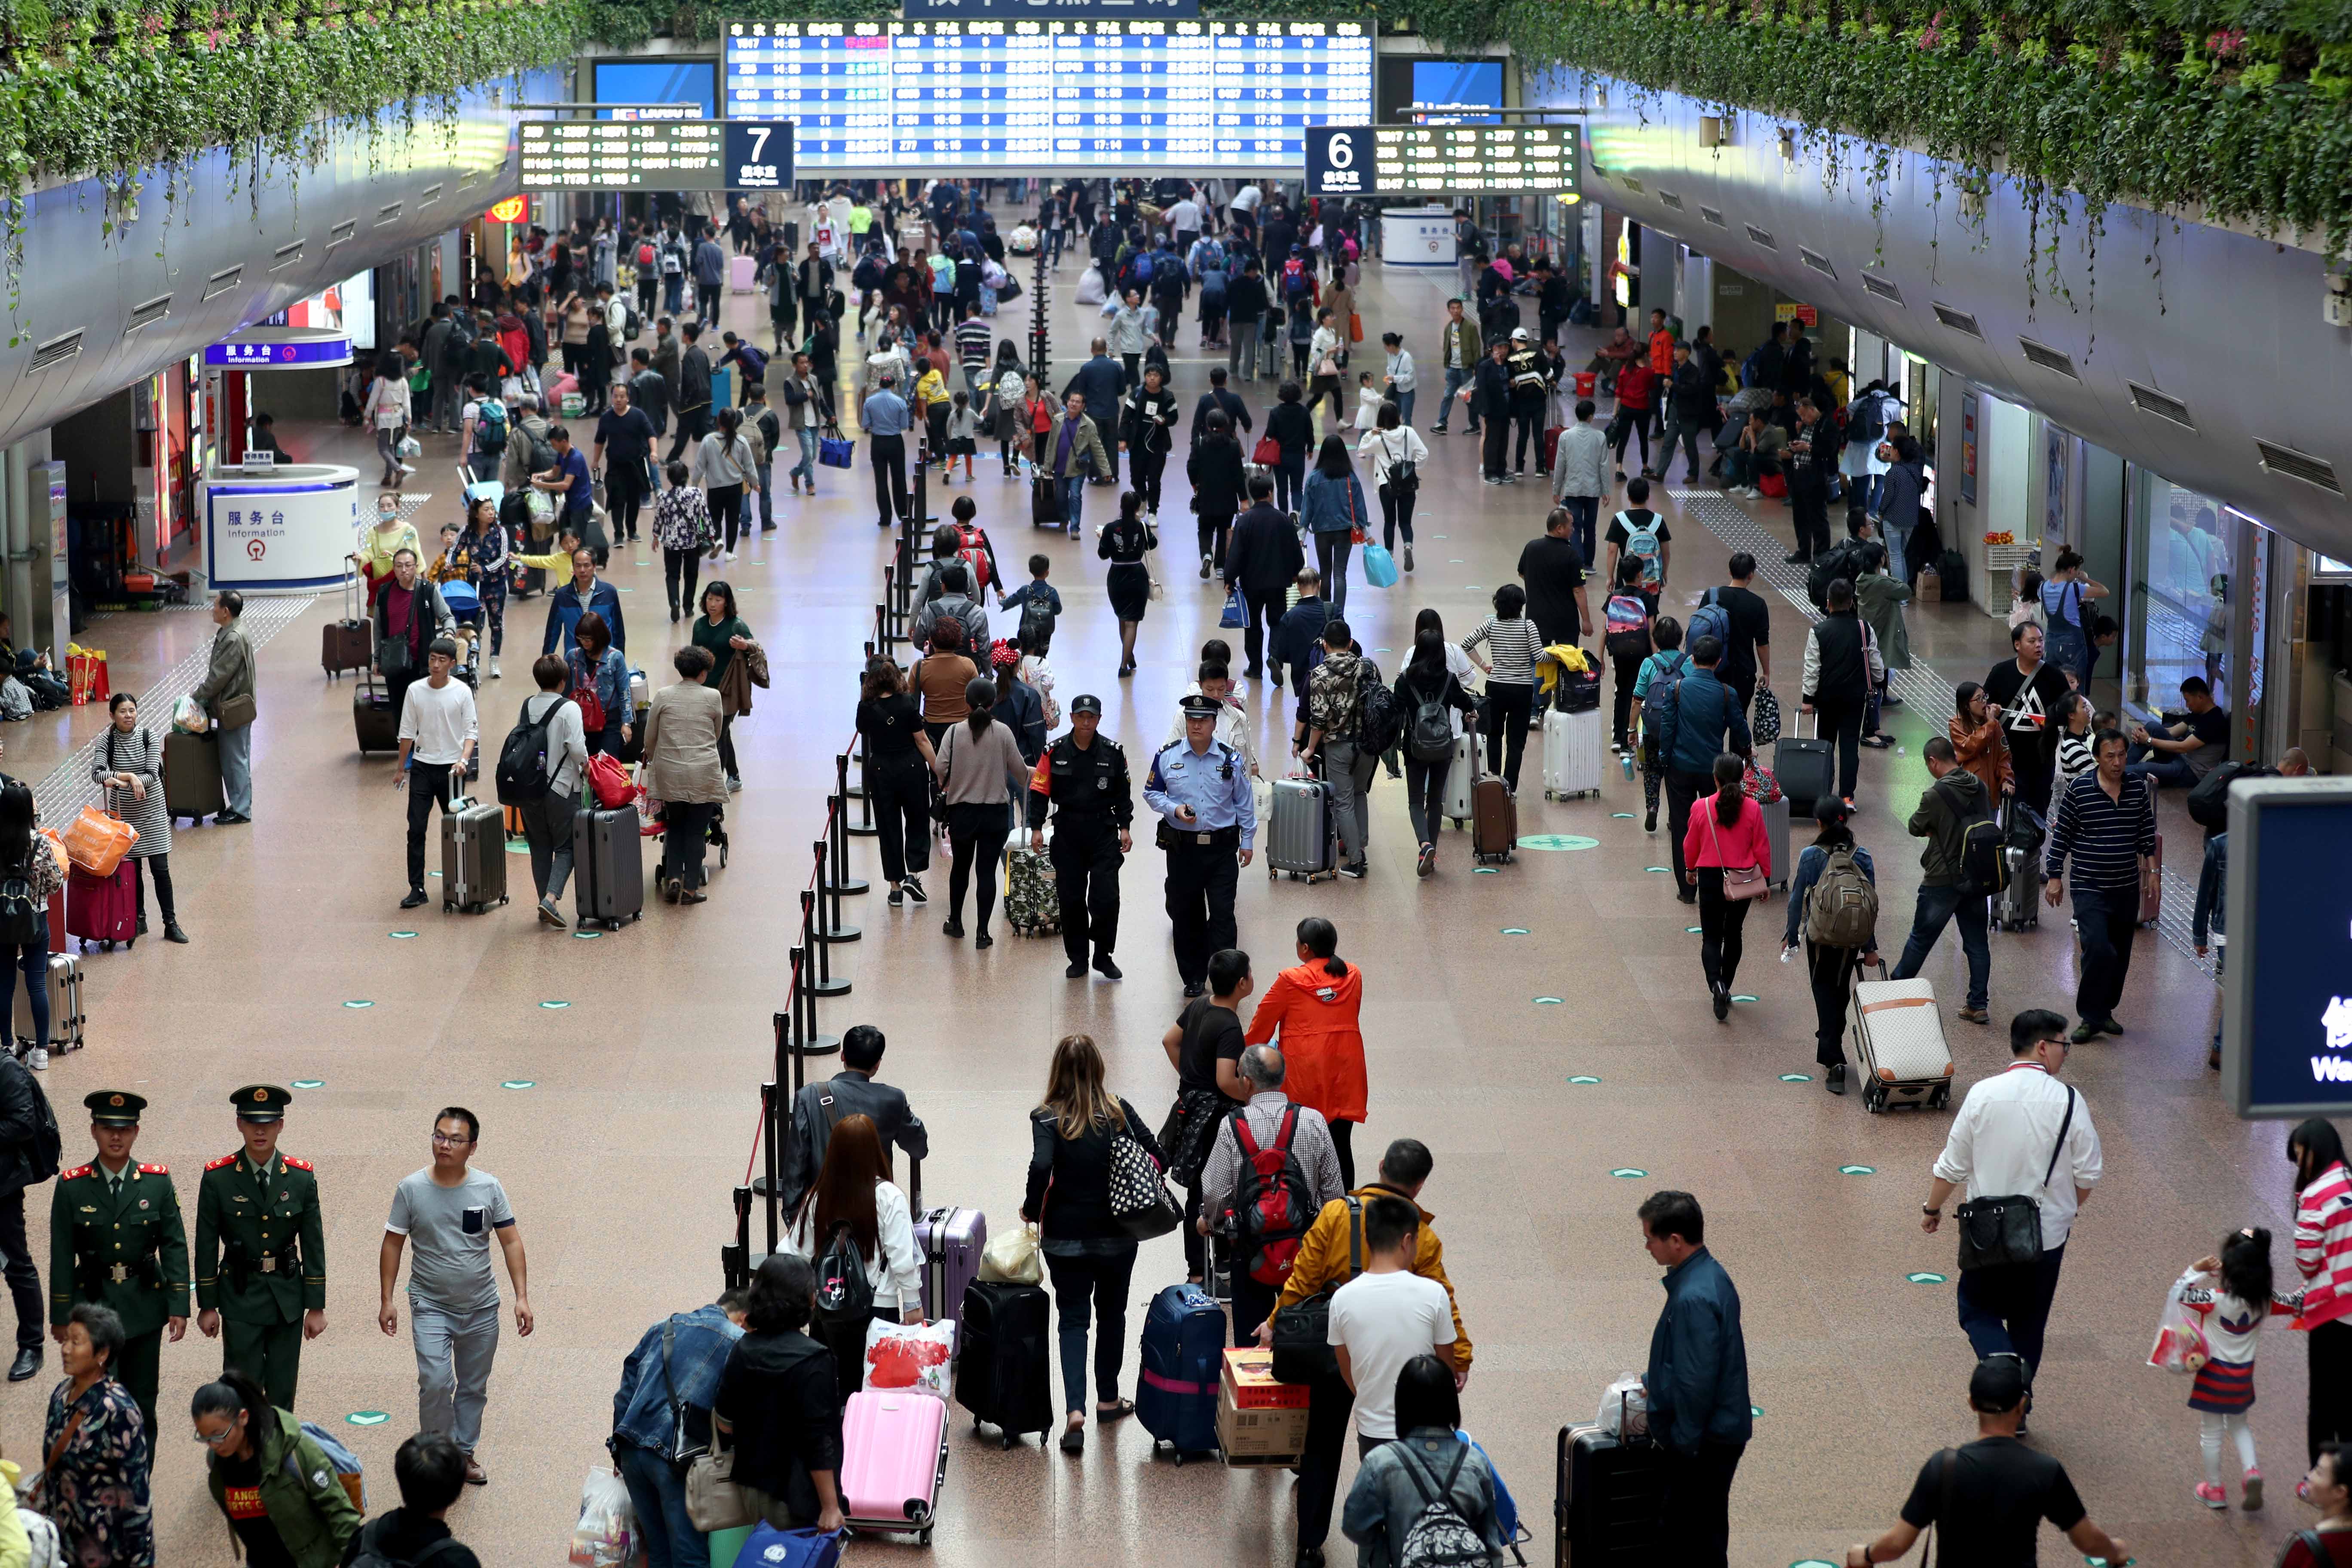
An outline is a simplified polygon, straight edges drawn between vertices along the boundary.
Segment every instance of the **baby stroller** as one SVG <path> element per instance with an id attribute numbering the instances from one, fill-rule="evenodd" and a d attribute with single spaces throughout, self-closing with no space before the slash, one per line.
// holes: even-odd
<path id="1" fill-rule="evenodd" d="M 453 673 L 470 687 L 479 689 L 478 668 L 482 620 L 482 611 L 478 591 L 471 582 L 453 578 L 437 585 L 455 623 L 460 651 L 459 662 Z"/>

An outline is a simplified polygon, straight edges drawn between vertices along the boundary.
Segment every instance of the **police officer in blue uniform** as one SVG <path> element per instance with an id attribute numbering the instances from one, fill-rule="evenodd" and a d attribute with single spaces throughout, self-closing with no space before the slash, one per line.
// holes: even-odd
<path id="1" fill-rule="evenodd" d="M 1071 730 L 1046 747 L 1035 767 L 1026 804 L 1032 849 L 1045 847 L 1043 831 L 1050 805 L 1055 831 L 1051 848 L 1069 979 L 1086 979 L 1089 964 L 1112 980 L 1123 975 L 1113 957 L 1120 907 L 1118 871 L 1132 846 L 1133 802 L 1127 759 L 1118 743 L 1097 733 L 1103 706 L 1097 695 L 1081 694 L 1070 703 Z"/>
<path id="2" fill-rule="evenodd" d="M 1236 751 L 1214 739 L 1218 700 L 1196 693 L 1182 700 L 1186 737 L 1155 754 L 1144 791 L 1145 803 L 1162 818 L 1156 837 L 1167 858 L 1166 905 L 1173 930 L 1173 947 L 1187 998 L 1205 994 L 1207 962 L 1213 952 L 1238 945 L 1234 907 L 1239 868 L 1250 863 L 1257 824 L 1245 760 Z"/>

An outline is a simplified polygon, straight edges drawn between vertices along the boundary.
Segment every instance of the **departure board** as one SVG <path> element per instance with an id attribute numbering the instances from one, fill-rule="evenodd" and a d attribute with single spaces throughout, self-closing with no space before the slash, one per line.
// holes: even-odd
<path id="1" fill-rule="evenodd" d="M 793 126 L 789 123 L 688 120 L 520 121 L 518 127 L 521 184 L 528 191 L 589 190 L 789 190 L 794 178 Z"/>
<path id="2" fill-rule="evenodd" d="M 1399 126 L 1328 126 L 1309 132 L 1306 156 L 1307 193 L 1312 195 L 1453 194 L 1467 195 L 1538 191 L 1580 194 L 1576 126 L 1475 124 Z"/>
<path id="3" fill-rule="evenodd" d="M 796 122 L 796 155 L 802 172 L 1105 170 L 1129 174 L 1160 165 L 1191 173 L 1303 169 L 1308 127 L 1368 121 L 1373 107 L 1374 27 L 1368 22 L 1243 22 L 1125 17 L 905 22 L 732 22 L 723 25 L 723 110 L 728 117 Z"/>

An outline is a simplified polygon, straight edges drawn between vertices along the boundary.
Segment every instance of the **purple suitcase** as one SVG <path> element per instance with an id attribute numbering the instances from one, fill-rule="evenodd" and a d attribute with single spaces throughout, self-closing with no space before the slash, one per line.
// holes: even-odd
<path id="1" fill-rule="evenodd" d="M 988 1236 L 984 1214 L 973 1208 L 933 1208 L 918 1215 L 914 1225 L 915 1241 L 922 1259 L 922 1300 L 925 1320 L 949 1319 L 958 1323 L 957 1351 L 961 1352 L 962 1307 L 966 1288 L 975 1280 Z"/>

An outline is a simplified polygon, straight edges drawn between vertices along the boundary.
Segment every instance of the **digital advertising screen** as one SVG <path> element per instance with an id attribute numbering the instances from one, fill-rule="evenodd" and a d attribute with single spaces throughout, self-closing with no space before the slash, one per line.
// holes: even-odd
<path id="1" fill-rule="evenodd" d="M 1500 108 L 1503 104 L 1503 63 L 1499 60 L 1416 60 L 1412 62 L 1411 102 L 1406 107 L 1412 111 L 1444 111 L 1420 119 L 1420 123 L 1432 125 L 1495 123 L 1496 116 L 1475 113 L 1476 110 Z"/>
<path id="2" fill-rule="evenodd" d="M 2352 1111 L 2352 779 L 2314 777 L 2247 781 L 2230 789 L 2223 1005 L 2223 1078 L 2234 1111 L 2248 1119 L 2335 1115 Z"/>
<path id="3" fill-rule="evenodd" d="M 908 22 L 729 22 L 722 26 L 726 117 L 796 122 L 796 157 L 803 174 L 877 173 L 898 169 L 1034 172 L 1094 169 L 1127 173 L 1160 165 L 1195 172 L 1303 169 L 1307 127 L 1370 121 L 1373 97 L 1373 23 L 1209 21 L 1124 17 Z"/>
<path id="4" fill-rule="evenodd" d="M 592 61 L 593 100 L 600 104 L 630 105 L 691 105 L 695 107 L 659 111 L 626 108 L 598 110 L 599 119 L 718 119 L 716 63 L 710 60 L 664 59 L 598 60 Z"/>

